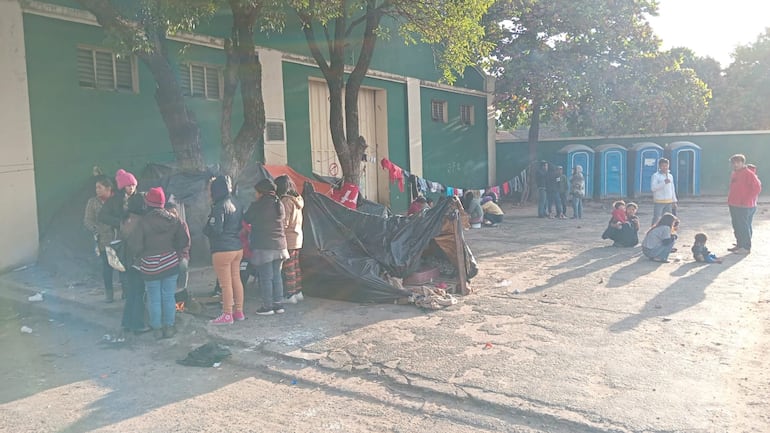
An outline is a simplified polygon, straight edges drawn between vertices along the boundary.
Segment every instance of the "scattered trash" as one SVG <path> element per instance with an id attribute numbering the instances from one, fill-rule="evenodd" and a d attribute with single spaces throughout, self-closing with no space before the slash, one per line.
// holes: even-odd
<path id="1" fill-rule="evenodd" d="M 28 301 L 31 302 L 39 302 L 43 301 L 43 294 L 39 292 L 34 295 L 28 297 Z"/>
<path id="2" fill-rule="evenodd" d="M 112 341 L 112 336 L 109 334 L 104 334 L 102 338 L 103 341 Z"/>
<path id="3" fill-rule="evenodd" d="M 496 287 L 506 287 L 511 285 L 512 284 L 511 281 L 510 281 L 506 279 L 498 282 L 493 286 Z"/>
<path id="4" fill-rule="evenodd" d="M 491 342 L 487 342 L 487 344 L 486 342 L 483 348 L 484 350 L 491 349 L 493 346 Z"/>
<path id="5" fill-rule="evenodd" d="M 515 294 L 520 294 L 521 292 L 520 293 L 519 289 L 515 289 L 510 293 Z"/>
<path id="6" fill-rule="evenodd" d="M 14 269 L 13 268 L 13 272 L 17 272 L 25 270 L 29 267 L 28 265 L 24 265 L 19 267 L 18 267 Z"/>
<path id="7" fill-rule="evenodd" d="M 291 382 L 291 385 L 295 385 L 297 384 L 297 380 L 295 379 L 294 378 Z"/>
<path id="8" fill-rule="evenodd" d="M 32 332 L 34 331 L 30 328 L 26 326 L 22 326 L 20 330 L 21 333 L 30 334 L 34 333 Z"/>
<path id="9" fill-rule="evenodd" d="M 603 284 L 604 282 L 603 276 L 602 279 L 601 277 L 598 283 L 600 284 Z"/>
<path id="10" fill-rule="evenodd" d="M 231 351 L 226 347 L 217 343 L 210 342 L 199 347 L 190 352 L 185 359 L 177 360 L 178 364 L 187 366 L 208 367 L 217 367 L 221 362 L 224 359 L 231 356 Z"/>
<path id="11" fill-rule="evenodd" d="M 221 362 L 216 362 L 211 366 L 214 368 L 219 368 L 221 366 Z"/>

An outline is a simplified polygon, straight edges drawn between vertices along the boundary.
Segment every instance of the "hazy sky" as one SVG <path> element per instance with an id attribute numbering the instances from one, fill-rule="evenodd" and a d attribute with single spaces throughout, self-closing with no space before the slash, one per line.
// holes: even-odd
<path id="1" fill-rule="evenodd" d="M 659 15 L 650 19 L 655 32 L 662 40 L 664 49 L 681 46 L 689 48 L 701 56 L 711 56 L 720 62 L 726 68 L 731 62 L 730 54 L 737 45 L 745 45 L 755 41 L 757 37 L 766 27 L 770 27 L 770 0 L 659 0 Z"/>

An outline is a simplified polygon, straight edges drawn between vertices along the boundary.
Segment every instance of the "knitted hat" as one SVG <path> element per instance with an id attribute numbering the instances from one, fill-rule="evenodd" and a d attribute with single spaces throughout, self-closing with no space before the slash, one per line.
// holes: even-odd
<path id="1" fill-rule="evenodd" d="M 132 173 L 128 172 L 123 169 L 119 169 L 116 173 L 115 177 L 118 189 L 121 190 L 127 186 L 132 185 L 137 185 L 138 183 L 135 177 Z"/>
<path id="2" fill-rule="evenodd" d="M 164 208 L 165 204 L 165 193 L 161 187 L 151 188 L 146 194 L 145 199 L 147 206 L 151 207 L 160 208 Z"/>

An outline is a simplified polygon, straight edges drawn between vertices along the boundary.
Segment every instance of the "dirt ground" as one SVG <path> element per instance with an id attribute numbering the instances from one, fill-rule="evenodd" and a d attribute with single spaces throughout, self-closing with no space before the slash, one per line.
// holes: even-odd
<path id="1" fill-rule="evenodd" d="M 171 365 L 189 349 L 211 337 L 232 346 L 231 377 L 218 372 L 204 386 L 182 387 L 182 394 L 166 394 L 157 405 L 140 404 L 131 399 L 148 390 L 131 386 L 133 375 L 115 375 L 100 392 L 120 397 L 116 402 L 127 405 L 129 417 L 115 416 L 103 410 L 72 426 L 93 426 L 112 431 L 223 431 L 238 426 L 249 431 L 427 431 L 586 432 L 766 432 L 769 424 L 770 375 L 764 363 L 770 353 L 770 304 L 768 250 L 770 216 L 762 204 L 755 218 L 754 249 L 748 257 L 726 253 L 733 237 L 724 200 L 685 200 L 680 207 L 680 242 L 671 264 L 652 263 L 641 255 L 640 248 L 614 248 L 600 238 L 610 212 L 596 203 L 586 205 L 584 220 L 551 220 L 535 218 L 535 208 L 503 205 L 507 218 L 499 227 L 469 231 L 464 234 L 479 263 L 480 273 L 472 282 L 475 294 L 461 298 L 458 305 L 437 311 L 423 311 L 413 306 L 357 304 L 312 298 L 288 307 L 285 315 L 264 318 L 251 315 L 258 305 L 247 302 L 247 320 L 231 327 L 210 327 L 203 318 L 186 315 L 177 342 L 157 345 L 141 339 L 116 352 L 124 359 L 141 358 L 157 366 L 156 379 L 170 372 Z M 14 284 L 58 295 L 57 307 L 78 303 L 82 315 L 101 315 L 100 323 L 109 329 L 121 306 L 101 304 L 96 282 L 90 278 L 62 281 L 42 277 L 38 269 L 30 269 L 4 276 Z M 693 262 L 688 250 L 697 231 L 708 233 L 710 249 L 726 259 L 724 264 L 703 265 Z M 6 395 L 0 409 L 12 415 L 57 394 L 58 388 L 42 385 L 22 401 Z M 268 424 L 255 424 L 250 414 L 237 423 L 238 402 L 224 396 L 242 392 Z M 190 277 L 194 292 L 210 292 L 214 275 L 204 267 Z M 171 421 L 177 413 L 197 413 L 203 425 L 214 426 L 219 419 L 224 429 L 195 428 L 191 420 Z M 92 406 L 54 406 L 63 415 L 82 419 Z M 642 201 L 639 214 L 644 227 L 650 222 L 651 205 Z M 97 357 L 88 365 L 95 369 L 113 359 Z M 220 409 L 210 408 L 221 397 L 226 402 Z"/>

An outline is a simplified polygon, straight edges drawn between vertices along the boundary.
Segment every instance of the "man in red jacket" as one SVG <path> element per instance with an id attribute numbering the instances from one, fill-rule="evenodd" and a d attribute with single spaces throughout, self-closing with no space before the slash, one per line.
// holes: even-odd
<path id="1" fill-rule="evenodd" d="M 728 250 L 738 254 L 749 254 L 751 249 L 752 227 L 753 218 L 756 208 L 758 196 L 761 191 L 761 183 L 754 171 L 748 168 L 745 163 L 746 159 L 743 154 L 735 154 L 730 159 L 733 170 L 731 177 L 728 198 L 728 202 L 732 224 L 736 240 L 736 246 Z"/>

